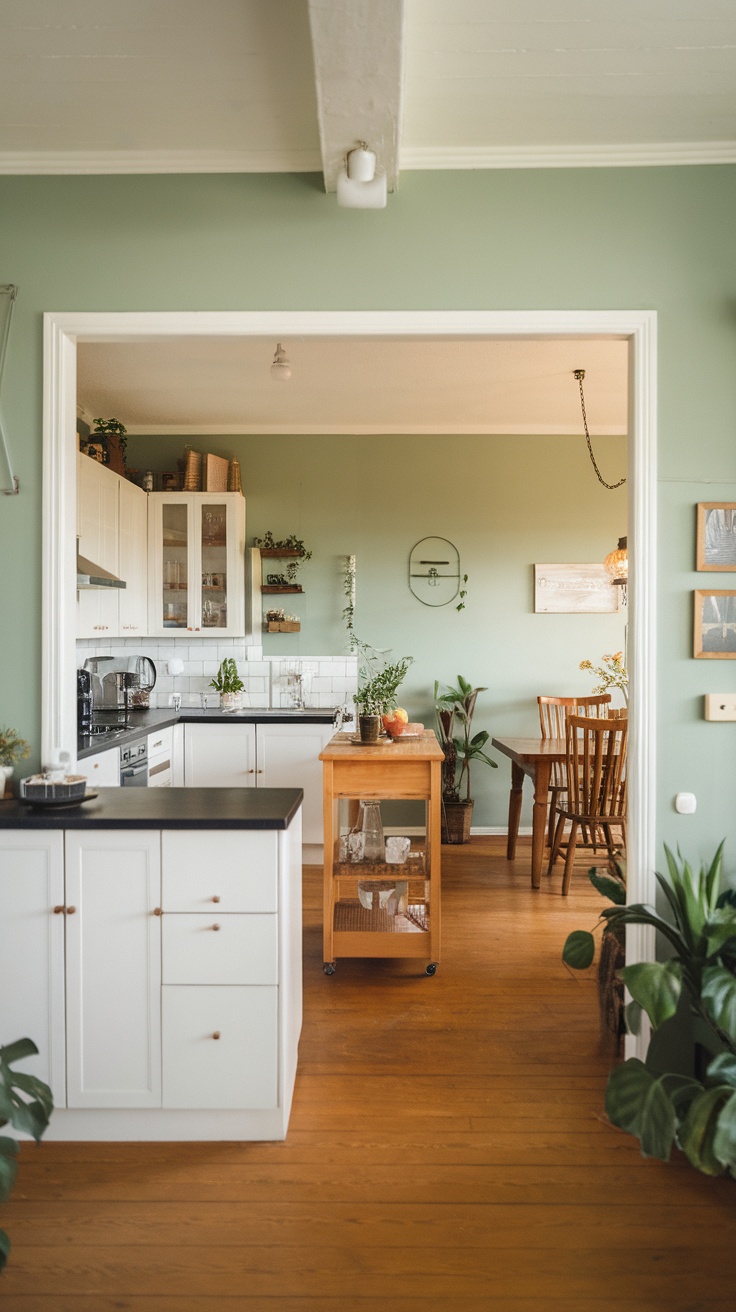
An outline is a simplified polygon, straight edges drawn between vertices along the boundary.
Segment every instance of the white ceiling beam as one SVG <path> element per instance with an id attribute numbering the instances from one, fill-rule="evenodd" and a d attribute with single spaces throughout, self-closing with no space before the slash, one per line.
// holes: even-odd
<path id="1" fill-rule="evenodd" d="M 364 140 L 377 156 L 377 169 L 386 172 L 388 191 L 398 187 L 403 81 L 404 0 L 309 0 L 309 14 L 314 57 L 320 138 L 325 186 L 328 192 L 335 192 L 338 172 L 348 151 Z"/>

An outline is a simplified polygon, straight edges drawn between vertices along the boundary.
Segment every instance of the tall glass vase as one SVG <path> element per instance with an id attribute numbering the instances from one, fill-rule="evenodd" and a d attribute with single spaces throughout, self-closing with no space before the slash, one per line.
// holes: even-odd
<path id="1" fill-rule="evenodd" d="M 364 837 L 364 847 L 363 860 L 373 862 L 383 862 L 385 858 L 385 841 L 381 818 L 380 802 L 376 801 L 361 801 L 362 819 L 361 829 Z"/>

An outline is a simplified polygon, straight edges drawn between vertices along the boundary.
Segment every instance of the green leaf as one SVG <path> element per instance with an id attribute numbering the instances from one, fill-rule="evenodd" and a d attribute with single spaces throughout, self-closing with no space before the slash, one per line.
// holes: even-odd
<path id="1" fill-rule="evenodd" d="M 675 1132 L 676 1122 L 675 1110 L 660 1078 L 655 1078 L 639 1059 L 632 1058 L 616 1067 L 609 1078 L 606 1093 L 606 1111 L 611 1122 L 639 1138 L 643 1155 L 668 1161 Z"/>
<path id="2" fill-rule="evenodd" d="M 671 960 L 665 963 L 651 962 L 637 963 L 622 969 L 619 974 L 634 999 L 646 1012 L 655 1030 L 663 1022 L 675 1014 L 681 991 L 681 968 L 679 962 Z"/>
<path id="3" fill-rule="evenodd" d="M 736 909 L 731 907 L 723 907 L 715 910 L 705 927 L 704 931 L 706 936 L 706 952 L 709 957 L 718 955 L 728 941 L 736 939 Z"/>
<path id="4" fill-rule="evenodd" d="M 471 744 L 475 747 L 483 747 L 490 737 L 489 731 L 483 730 L 477 733 L 471 740 Z"/>
<path id="5" fill-rule="evenodd" d="M 723 966 L 708 966 L 703 972 L 701 995 L 709 1015 L 717 1027 L 728 1037 L 732 1044 L 736 1044 L 736 977 Z"/>
<path id="6" fill-rule="evenodd" d="M 617 905 L 626 905 L 626 889 L 623 882 L 607 874 L 599 874 L 597 870 L 594 868 L 589 871 L 589 879 L 594 888 L 602 895 Z"/>
<path id="7" fill-rule="evenodd" d="M 736 1055 L 725 1052 L 716 1056 L 710 1063 L 706 1072 L 708 1080 L 721 1084 L 731 1085 L 736 1088 Z"/>
<path id="8" fill-rule="evenodd" d="M 587 969 L 593 962 L 595 950 L 595 941 L 593 935 L 587 931 L 578 930 L 570 933 L 567 938 L 563 948 L 562 957 L 563 962 L 570 967 L 577 970 Z"/>
<path id="9" fill-rule="evenodd" d="M 18 1150 L 17 1140 L 4 1136 L 0 1136 L 0 1201 L 6 1200 L 9 1196 L 17 1174 L 18 1166 L 17 1162 Z"/>
<path id="10" fill-rule="evenodd" d="M 678 1132 L 678 1143 L 694 1167 L 707 1175 L 718 1175 L 723 1173 L 724 1166 L 715 1153 L 714 1140 L 721 1109 L 725 1101 L 732 1096 L 731 1091 L 720 1086 L 705 1090 L 693 1099 Z"/>
<path id="11" fill-rule="evenodd" d="M 627 1030 L 630 1034 L 638 1035 L 641 1027 L 641 1019 L 643 1012 L 639 1003 L 632 999 L 625 1007 L 625 1019 Z"/>
<path id="12" fill-rule="evenodd" d="M 33 1041 L 28 1038 L 24 1038 L 0 1048 L 0 1063 L 4 1062 L 7 1066 L 8 1065 L 24 1058 L 38 1053 L 38 1049 Z"/>
<path id="13" fill-rule="evenodd" d="M 722 1165 L 733 1169 L 736 1165 L 736 1091 L 725 1102 L 720 1109 L 713 1137 L 713 1154 Z"/>

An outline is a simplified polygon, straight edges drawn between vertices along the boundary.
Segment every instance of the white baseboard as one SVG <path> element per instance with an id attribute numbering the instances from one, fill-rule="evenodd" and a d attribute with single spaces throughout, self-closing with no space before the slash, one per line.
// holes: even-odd
<path id="1" fill-rule="evenodd" d="M 471 836 L 504 836 L 508 834 L 508 826 L 471 826 Z M 532 836 L 532 826 L 520 826 L 518 832 L 519 836 Z"/>

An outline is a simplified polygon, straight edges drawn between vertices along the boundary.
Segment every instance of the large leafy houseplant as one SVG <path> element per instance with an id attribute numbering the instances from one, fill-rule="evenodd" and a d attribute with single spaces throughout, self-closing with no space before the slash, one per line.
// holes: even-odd
<path id="1" fill-rule="evenodd" d="M 490 735 L 484 730 L 472 735 L 471 729 L 477 696 L 487 688 L 473 686 L 458 674 L 456 687 L 442 685 L 435 680 L 434 698 L 439 740 L 444 752 L 442 797 L 444 842 L 469 842 L 473 803 L 471 792 L 471 766 L 474 761 L 481 761 L 494 769 L 498 765 L 486 753 L 485 749 Z M 460 797 L 465 784 L 465 798 Z"/>
<path id="2" fill-rule="evenodd" d="M 606 1108 L 610 1121 L 639 1138 L 643 1154 L 667 1160 L 675 1142 L 697 1169 L 708 1175 L 736 1174 L 736 893 L 721 889 L 723 843 L 710 864 L 695 871 L 688 862 L 666 850 L 669 879 L 656 875 L 668 907 L 666 916 L 645 904 L 605 908 L 600 919 L 606 926 L 621 931 L 631 924 L 652 926 L 668 945 L 671 954 L 666 961 L 631 964 L 619 972 L 632 997 L 625 1014 L 630 1031 L 638 1033 L 642 1012 L 648 1015 L 653 1031 L 645 1062 L 633 1057 L 614 1069 L 607 1084 Z M 685 1059 L 668 1058 L 668 1051 L 685 1053 Z"/>
<path id="3" fill-rule="evenodd" d="M 48 1125 L 53 1106 L 52 1094 L 48 1086 L 36 1077 L 12 1069 L 14 1063 L 26 1057 L 36 1054 L 38 1050 L 30 1039 L 25 1038 L 0 1048 L 0 1128 L 9 1125 L 39 1141 Z M 5 1201 L 10 1195 L 17 1173 L 18 1142 L 10 1136 L 0 1135 L 0 1201 Z M 11 1243 L 5 1231 L 0 1229 L 0 1271 L 6 1263 Z"/>
<path id="4" fill-rule="evenodd" d="M 625 928 L 603 923 L 602 943 L 597 967 L 599 1007 L 602 1027 L 614 1035 L 618 1043 L 622 1039 L 625 1029 L 623 1014 L 623 982 L 619 974 L 625 963 Z M 599 893 L 617 906 L 625 905 L 627 896 L 625 861 L 610 857 L 607 871 L 594 866 L 588 873 L 589 881 Z M 595 940 L 591 931 L 577 930 L 569 934 L 563 949 L 563 962 L 575 969 L 585 969 L 592 964 L 595 953 Z"/>

